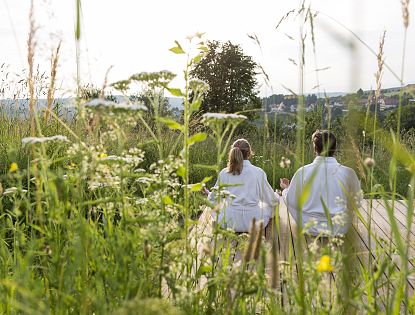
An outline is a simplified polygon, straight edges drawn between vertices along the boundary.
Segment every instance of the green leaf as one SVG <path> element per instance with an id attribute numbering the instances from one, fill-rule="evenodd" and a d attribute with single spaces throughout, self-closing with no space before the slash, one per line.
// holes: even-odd
<path id="1" fill-rule="evenodd" d="M 169 49 L 171 51 L 176 54 L 185 54 L 185 53 L 178 41 L 175 41 L 176 45 L 176 46 Z"/>
<path id="2" fill-rule="evenodd" d="M 184 126 L 175 121 L 174 120 L 162 117 L 159 117 L 157 120 L 167 125 L 170 129 L 174 129 L 184 131 Z"/>
<path id="3" fill-rule="evenodd" d="M 196 64 L 198 64 L 201 60 L 203 56 L 204 55 L 200 54 L 198 55 L 193 58 L 193 62 Z"/>
<path id="4" fill-rule="evenodd" d="M 310 195 L 312 186 L 317 173 L 318 167 L 312 172 L 312 173 L 309 179 L 305 184 L 303 188 L 303 190 L 299 198 L 298 203 L 298 208 L 299 208 L 301 212 L 304 205 L 307 201 Z"/>
<path id="5" fill-rule="evenodd" d="M 75 37 L 78 42 L 80 40 L 81 32 L 81 0 L 77 0 L 76 5 L 76 16 L 77 16 L 76 20 L 76 24 Z"/>
<path id="6" fill-rule="evenodd" d="M 198 272 L 197 272 L 199 276 L 203 275 L 208 274 L 212 271 L 212 266 L 210 265 L 201 265 L 199 268 Z"/>
<path id="7" fill-rule="evenodd" d="M 218 171 L 218 167 L 215 165 L 211 165 L 197 164 L 193 164 L 192 167 L 197 168 L 206 169 L 216 171 Z"/>
<path id="8" fill-rule="evenodd" d="M 192 113 L 193 112 L 199 110 L 199 109 L 201 105 L 201 100 L 199 99 L 194 100 L 190 105 L 190 109 Z"/>
<path id="9" fill-rule="evenodd" d="M 198 49 L 202 51 L 207 52 L 209 51 L 208 47 L 207 47 L 203 45 L 199 46 Z"/>
<path id="10" fill-rule="evenodd" d="M 186 176 L 186 170 L 184 166 L 181 166 L 177 169 L 176 174 L 179 176 L 183 178 Z"/>
<path id="11" fill-rule="evenodd" d="M 208 176 L 210 177 L 206 177 L 202 180 L 201 184 L 202 182 L 203 184 L 209 182 L 212 178 L 212 176 Z"/>
<path id="12" fill-rule="evenodd" d="M 202 142 L 206 140 L 207 136 L 207 134 L 202 132 L 198 132 L 189 138 L 188 141 L 189 146 L 192 145 L 197 142 Z"/>
<path id="13" fill-rule="evenodd" d="M 203 184 L 201 183 L 198 183 L 190 185 L 190 191 L 192 192 L 199 191 L 203 188 Z"/>
<path id="14" fill-rule="evenodd" d="M 328 225 L 331 231 L 333 232 L 333 225 L 331 217 L 331 215 L 327 206 L 322 197 L 323 196 L 320 196 L 320 200 L 322 204 L 325 215 L 327 219 Z"/>
<path id="15" fill-rule="evenodd" d="M 163 197 L 162 200 L 164 205 L 170 205 L 174 204 L 173 200 L 167 195 Z"/>
<path id="16" fill-rule="evenodd" d="M 182 91 L 180 89 L 176 88 L 167 88 L 168 91 L 174 96 L 180 97 L 183 96 Z"/>

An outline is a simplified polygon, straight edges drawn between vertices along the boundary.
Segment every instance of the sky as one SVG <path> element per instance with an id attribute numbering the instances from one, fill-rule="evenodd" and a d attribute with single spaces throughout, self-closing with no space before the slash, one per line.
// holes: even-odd
<path id="1" fill-rule="evenodd" d="M 182 88 L 185 58 L 169 51 L 176 39 L 185 46 L 186 37 L 197 32 L 203 32 L 206 40 L 230 41 L 241 46 L 245 52 L 264 68 L 270 79 L 266 84 L 263 75 L 258 75 L 259 88 L 262 96 L 267 96 L 277 93 L 289 94 L 288 89 L 298 93 L 301 85 L 299 66 L 301 18 L 292 15 L 276 28 L 280 19 L 292 9 L 298 9 L 300 2 L 292 0 L 267 1 L 229 0 L 192 1 L 188 0 L 154 0 L 148 1 L 126 0 L 83 0 L 82 4 L 81 43 L 81 83 L 102 86 L 107 70 L 112 66 L 108 76 L 109 82 L 125 79 L 135 73 L 169 70 L 179 75 L 171 85 Z M 307 36 L 305 42 L 304 92 L 347 92 L 375 88 L 376 57 L 342 26 L 349 28 L 377 53 L 380 36 L 386 31 L 384 50 L 385 62 L 400 78 L 401 74 L 404 36 L 401 4 L 400 0 L 307 0 L 306 4 L 318 13 L 314 20 L 315 54 L 312 46 L 309 22 L 303 28 Z M 76 69 L 74 27 L 75 23 L 75 0 L 34 0 L 35 21 L 38 27 L 36 35 L 37 48 L 35 62 L 42 71 L 49 71 L 51 50 L 62 39 L 62 44 L 58 74 L 58 84 L 64 92 L 71 93 L 76 87 Z M 0 0 L 0 35 L 2 46 L 0 53 L 0 64 L 6 63 L 11 72 L 20 73 L 27 67 L 27 40 L 29 28 L 30 0 Z M 410 21 L 407 34 L 403 83 L 415 83 L 415 44 L 414 1 L 410 1 Z M 383 88 L 399 86 L 399 81 L 385 68 L 382 81 Z M 255 34 L 259 40 L 260 46 L 249 38 L 248 34 Z"/>

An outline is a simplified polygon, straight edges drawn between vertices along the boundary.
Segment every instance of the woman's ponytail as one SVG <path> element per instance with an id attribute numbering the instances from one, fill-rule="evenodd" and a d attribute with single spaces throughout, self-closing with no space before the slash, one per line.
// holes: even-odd
<path id="1" fill-rule="evenodd" d="M 243 161 L 249 158 L 252 154 L 250 145 L 247 140 L 243 139 L 237 139 L 239 140 L 235 141 L 229 153 L 228 160 L 228 173 L 230 173 L 234 175 L 240 175 L 242 171 L 243 167 Z"/>

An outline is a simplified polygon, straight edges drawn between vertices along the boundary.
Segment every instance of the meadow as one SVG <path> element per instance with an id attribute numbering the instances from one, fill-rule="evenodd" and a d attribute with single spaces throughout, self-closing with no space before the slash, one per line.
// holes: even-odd
<path id="1" fill-rule="evenodd" d="M 202 261 L 198 249 L 193 231 L 203 210 L 211 206 L 200 192 L 204 186 L 211 187 L 225 162 L 230 145 L 235 138 L 244 137 L 250 140 L 255 152 L 253 163 L 264 168 L 271 184 L 276 188 L 280 177 L 291 177 L 298 167 L 313 160 L 309 137 L 314 130 L 323 126 L 334 131 L 340 139 L 339 161 L 355 169 L 361 181 L 366 199 L 405 200 L 408 231 L 413 231 L 415 172 L 415 135 L 413 130 L 388 130 L 382 128 L 376 113 L 355 111 L 352 103 L 348 114 L 341 122 L 325 124 L 321 112 L 306 113 L 299 97 L 299 110 L 293 117 L 297 126 L 295 130 L 285 129 L 284 122 L 270 115 L 259 127 L 248 126 L 244 114 L 209 113 L 193 121 L 208 86 L 200 80 L 190 80 L 190 68 L 201 59 L 206 49 L 201 33 L 187 38 L 191 51 L 176 43 L 171 52 L 186 59 L 183 88 L 170 87 L 174 74 L 166 71 L 135 74 L 125 80 L 109 84 L 116 93 L 128 96 L 128 86 L 139 83 L 152 92 L 152 116 L 144 105 L 133 102 L 116 103 L 104 98 L 87 99 L 76 96 L 77 115 L 74 120 L 66 121 L 51 107 L 39 113 L 34 105 L 38 97 L 31 59 L 31 44 L 29 39 L 29 66 L 27 90 L 31 115 L 26 119 L 0 114 L 0 314 L 255 314 L 259 312 L 270 314 L 379 314 L 415 313 L 415 295 L 408 295 L 408 279 L 414 276 L 415 270 L 408 262 L 413 244 L 410 234 L 401 236 L 392 218 L 392 233 L 383 242 L 388 245 L 368 267 L 356 268 L 351 261 L 351 253 L 340 250 L 340 240 L 335 238 L 318 250 L 308 249 L 301 260 L 284 260 L 269 256 L 270 244 L 256 240 L 256 257 L 235 265 L 215 264 L 221 246 L 226 257 L 226 244 L 221 239 L 238 240 L 242 249 L 250 250 L 250 237 L 215 226 L 211 243 L 206 244 Z M 166 91 L 184 98 L 184 111 L 180 119 L 164 116 L 159 112 L 161 97 Z M 381 75 L 383 67 L 382 44 L 378 53 L 377 93 L 381 88 Z M 334 271 L 339 279 L 337 288 L 330 287 L 325 280 L 328 271 Z M 270 281 L 265 267 L 269 258 L 279 279 Z M 280 283 L 288 287 L 292 295 L 287 303 L 282 303 Z M 294 263 L 305 270 L 299 279 L 290 272 Z M 329 268 L 320 268 L 324 257 L 330 256 Z M 298 16 L 311 14 L 304 6 Z M 47 87 L 53 92 L 54 84 L 48 82 Z M 388 293 L 380 297 L 377 292 L 384 290 Z M 201 287 L 202 278 L 206 280 L 208 285 Z M 291 164 L 283 163 L 283 157 L 290 160 Z"/>

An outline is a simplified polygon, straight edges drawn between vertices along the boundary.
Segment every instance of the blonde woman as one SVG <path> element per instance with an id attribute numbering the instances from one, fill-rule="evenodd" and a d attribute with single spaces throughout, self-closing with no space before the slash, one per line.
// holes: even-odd
<path id="1" fill-rule="evenodd" d="M 274 213 L 278 201 L 278 197 L 268 182 L 265 172 L 262 169 L 251 164 L 250 159 L 252 155 L 251 147 L 248 141 L 244 139 L 238 139 L 233 144 L 230 150 L 228 158 L 228 165 L 220 173 L 216 183 L 208 197 L 213 204 L 220 204 L 220 210 L 218 218 L 218 223 L 225 227 L 229 227 L 233 229 L 237 232 L 248 232 L 253 218 L 257 220 L 263 220 L 265 227 Z"/>

